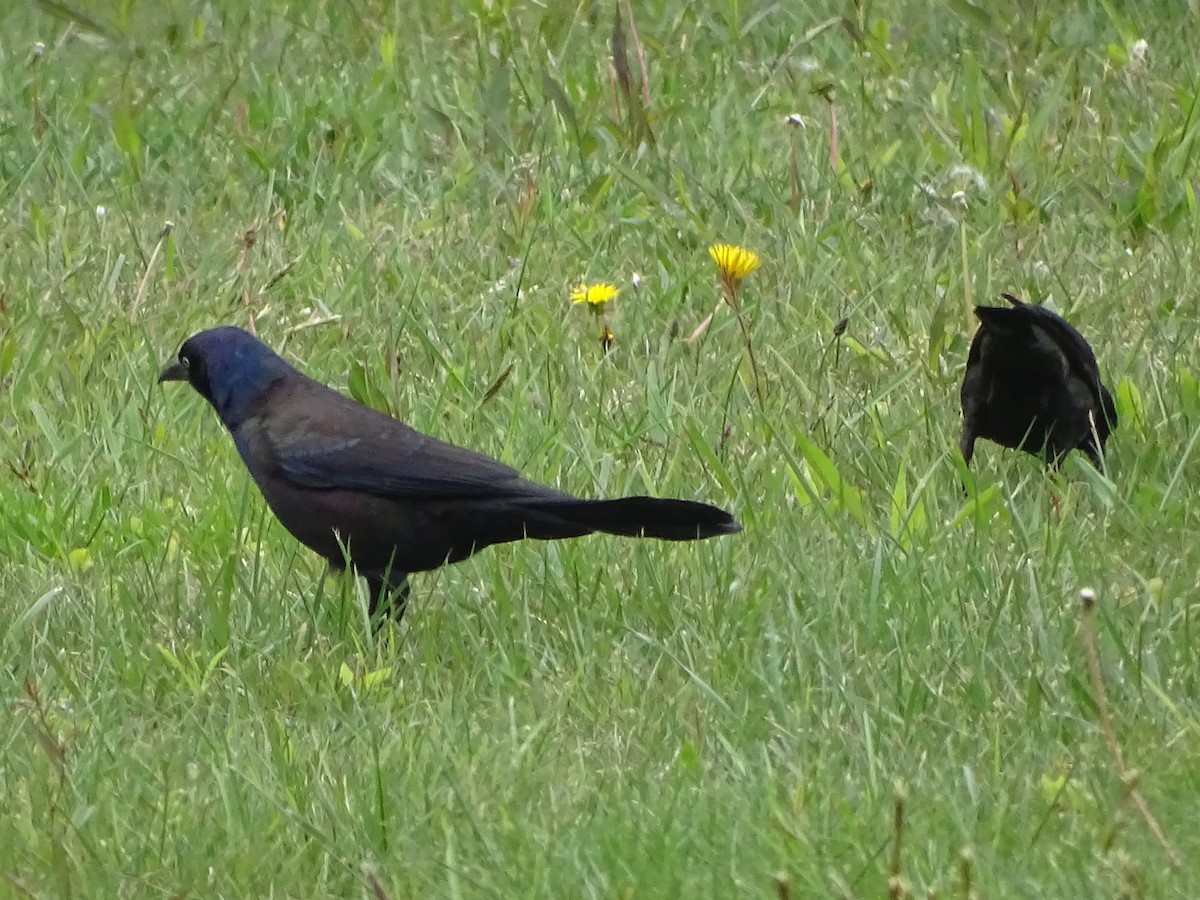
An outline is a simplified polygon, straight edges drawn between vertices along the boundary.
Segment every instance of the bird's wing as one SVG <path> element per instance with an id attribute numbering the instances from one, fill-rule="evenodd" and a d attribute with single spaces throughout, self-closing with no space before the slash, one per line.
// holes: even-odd
<path id="1" fill-rule="evenodd" d="M 512 468 L 488 456 L 427 437 L 399 421 L 360 404 L 320 384 L 306 379 L 307 383 L 286 385 L 271 399 L 256 426 L 283 476 L 298 486 L 316 489 L 346 489 L 402 500 L 432 500 L 528 493 L 535 488 Z"/>
<path id="2" fill-rule="evenodd" d="M 1067 362 L 1069 374 L 1084 385 L 1091 397 L 1094 406 L 1106 421 L 1103 431 L 1105 435 L 1117 425 L 1117 412 L 1112 396 L 1102 381 L 1097 360 L 1091 347 L 1076 329 L 1056 314 L 1039 306 L 1026 307 L 1033 315 L 1032 319 L 1046 336 L 1058 346 Z"/>
<path id="3" fill-rule="evenodd" d="M 1028 349 L 1035 350 L 1040 343 L 1042 353 L 1053 353 L 1061 358 L 1067 373 L 1086 382 L 1099 402 L 1101 383 L 1097 361 L 1091 347 L 1076 329 L 1055 313 L 1041 306 L 1017 301 L 1011 308 L 976 306 L 976 314 L 986 329 L 999 336 L 1009 339 L 1018 338 L 1023 334 L 1037 342 Z M 1023 330 L 1029 328 L 1032 334 Z"/>
<path id="4" fill-rule="evenodd" d="M 1040 329 L 1056 344 L 1067 359 L 1071 371 L 1076 375 L 1099 386 L 1100 378 L 1097 360 L 1091 347 L 1077 330 L 1058 315 L 1040 306 L 1032 305 L 1025 305 L 1020 307 L 1035 326 Z"/>

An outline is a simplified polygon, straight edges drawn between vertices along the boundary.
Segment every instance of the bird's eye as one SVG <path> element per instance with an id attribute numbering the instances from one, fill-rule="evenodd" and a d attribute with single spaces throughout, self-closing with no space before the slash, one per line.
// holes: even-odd
<path id="1" fill-rule="evenodd" d="M 191 358 L 187 355 L 181 353 L 179 356 L 179 361 L 182 366 L 186 369 L 190 368 L 191 364 Z"/>

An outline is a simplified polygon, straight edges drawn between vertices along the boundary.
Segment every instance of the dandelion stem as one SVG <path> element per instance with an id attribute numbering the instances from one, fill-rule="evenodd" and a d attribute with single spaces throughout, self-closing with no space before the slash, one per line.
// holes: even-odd
<path id="1" fill-rule="evenodd" d="M 761 406 L 764 399 L 759 369 L 757 363 L 750 332 L 737 299 L 736 289 L 730 289 L 726 296 L 730 305 L 733 310 L 743 336 L 749 360 L 751 365 L 756 395 Z"/>

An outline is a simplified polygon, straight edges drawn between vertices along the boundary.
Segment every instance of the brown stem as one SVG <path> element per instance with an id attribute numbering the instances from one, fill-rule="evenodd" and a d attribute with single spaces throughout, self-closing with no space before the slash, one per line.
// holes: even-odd
<path id="1" fill-rule="evenodd" d="M 1128 797 L 1149 831 L 1158 842 L 1174 867 L 1180 868 L 1181 860 L 1146 803 L 1136 786 L 1136 779 L 1127 767 L 1112 722 L 1105 690 L 1093 615 L 1095 596 L 1093 591 L 1086 589 L 1079 591 L 1082 605 L 1082 632 L 1087 658 L 1089 673 L 1095 697 L 1100 724 L 1109 750 L 1121 780 L 1126 787 Z"/>
<path id="2" fill-rule="evenodd" d="M 166 241 L 174 229 L 174 222 L 166 221 L 157 238 L 157 242 L 146 264 L 144 272 L 137 289 L 130 313 L 131 322 L 136 320 L 152 271 Z"/>
<path id="3" fill-rule="evenodd" d="M 630 0 L 624 0 L 624 7 L 630 30 L 630 37 L 634 46 L 635 54 L 640 69 L 643 102 L 646 108 L 650 109 L 651 99 L 647 69 L 642 45 L 640 41 L 634 20 Z"/>

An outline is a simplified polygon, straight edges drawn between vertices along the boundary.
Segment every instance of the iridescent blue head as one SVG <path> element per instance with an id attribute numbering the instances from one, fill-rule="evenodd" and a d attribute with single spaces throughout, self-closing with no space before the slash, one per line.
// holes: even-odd
<path id="1" fill-rule="evenodd" d="M 232 430 L 255 411 L 257 401 L 276 382 L 294 371 L 290 365 L 251 334 L 239 328 L 227 326 L 198 333 L 187 339 L 181 347 L 177 360 L 165 367 L 157 381 L 186 381 L 212 405 L 226 427 Z"/>

